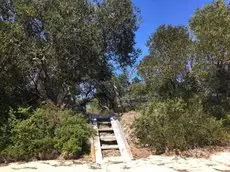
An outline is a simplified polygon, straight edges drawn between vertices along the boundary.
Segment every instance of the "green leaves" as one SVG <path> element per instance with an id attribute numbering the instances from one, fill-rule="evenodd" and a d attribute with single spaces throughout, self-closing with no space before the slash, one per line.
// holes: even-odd
<path id="1" fill-rule="evenodd" d="M 75 114 L 71 111 L 63 111 L 56 109 L 52 107 L 42 107 L 44 108 L 39 108 L 35 111 L 30 113 L 24 121 L 19 119 L 15 122 L 11 124 L 11 128 L 7 128 L 11 133 L 9 134 L 7 139 L 11 139 L 9 143 L 5 143 L 2 139 L 6 139 L 6 130 L 0 137 L 0 156 L 1 158 L 4 157 L 8 160 L 28 160 L 32 158 L 48 159 L 55 158 L 60 155 L 66 158 L 72 158 L 77 156 L 81 154 L 86 146 L 89 138 L 93 133 L 93 129 L 89 125 L 85 119 L 78 114 Z M 28 109 L 20 108 L 21 113 L 25 113 Z M 0 130 L 4 130 L 6 128 L 0 127 Z"/>
<path id="2" fill-rule="evenodd" d="M 4 42 L 0 46 L 0 64 L 3 60 L 7 66 L 17 65 L 14 72 L 8 69 L 5 71 L 6 77 L 16 75 L 22 77 L 18 80 L 12 76 L 12 80 L 16 82 L 17 87 L 15 91 L 24 94 L 32 94 L 33 98 L 27 98 L 35 103 L 38 100 L 45 100 L 49 99 L 59 106 L 65 104 L 67 105 L 74 104 L 77 95 L 76 88 L 85 82 L 103 82 L 111 79 L 112 73 L 111 60 L 123 67 L 133 64 L 139 52 L 134 47 L 135 32 L 137 29 L 137 13 L 135 8 L 130 0 L 120 1 L 115 0 L 103 1 L 100 6 L 95 5 L 85 0 L 43 0 L 37 1 L 19 0 L 15 0 L 14 3 L 5 4 L 1 3 L 1 10 L 6 7 L 14 10 L 13 22 L 9 23 L 7 17 L 1 26 L 0 37 Z M 27 99 L 21 99 L 20 103 L 27 103 Z M 0 11 L 1 14 L 6 11 Z"/>
<path id="3" fill-rule="evenodd" d="M 142 115 L 134 121 L 133 128 L 134 126 L 134 131 L 139 140 L 141 144 L 150 148 L 157 153 L 164 153 L 165 151 L 184 150 L 213 144 L 217 140 L 225 138 L 224 129 L 222 121 L 218 121 L 211 117 L 209 117 L 204 113 L 201 101 L 197 98 L 189 99 L 189 103 L 187 103 L 181 99 L 177 99 L 151 102 L 143 111 Z"/>
<path id="4" fill-rule="evenodd" d="M 155 60 L 156 64 L 155 66 L 158 71 L 163 78 L 167 78 L 171 79 L 176 78 L 177 75 L 185 70 L 185 64 L 189 57 L 189 46 L 190 42 L 188 30 L 185 27 L 181 26 L 177 26 L 175 27 L 162 25 L 158 29 L 153 35 L 151 39 L 148 41 L 148 45 L 150 50 L 150 56 Z"/>
<path id="5" fill-rule="evenodd" d="M 195 55 L 196 63 L 193 69 L 192 74 L 197 80 L 202 91 L 210 96 L 210 102 L 214 102 L 218 105 L 220 101 L 224 104 L 228 103 L 229 89 L 229 83 L 230 79 L 229 70 L 228 66 L 229 66 L 230 39 L 230 6 L 226 4 L 224 0 L 217 0 L 212 3 L 207 5 L 203 9 L 198 9 L 190 21 L 190 26 L 195 36 Z"/>
<path id="6" fill-rule="evenodd" d="M 178 97 L 185 97 L 191 95 L 192 92 L 196 93 L 199 92 L 210 97 L 210 102 L 216 104 L 223 103 L 225 107 L 229 107 L 228 102 L 228 98 L 230 94 L 229 90 L 230 76 L 229 64 L 230 42 L 230 6 L 226 4 L 223 0 L 218 0 L 208 4 L 203 8 L 196 11 L 189 24 L 189 29 L 182 26 L 169 26 L 161 25 L 148 41 L 149 51 L 149 55 L 144 58 L 138 69 L 141 76 L 143 77 L 147 87 L 151 89 L 149 93 L 151 97 L 169 98 Z M 190 81 L 195 85 L 191 86 Z"/>
<path id="7" fill-rule="evenodd" d="M 205 6 L 205 8 L 197 10 L 195 14 L 190 21 L 190 26 L 196 37 L 198 48 L 199 50 L 207 55 L 207 54 L 211 55 L 211 56 L 215 62 L 229 60 L 227 55 L 224 52 L 229 51 L 230 47 L 230 42 L 229 44 L 230 36 L 230 30 L 229 32 L 230 24 L 230 8 L 228 4 L 227 6 L 223 0 L 219 0 L 211 4 Z"/>
<path id="8" fill-rule="evenodd" d="M 182 26 L 170 26 L 161 25 L 157 30 L 152 36 L 148 42 L 149 50 L 150 54 L 144 58 L 138 68 L 140 75 L 144 78 L 148 88 L 152 89 L 150 92 L 151 96 L 155 96 L 156 94 L 167 93 L 167 92 L 173 96 L 173 92 L 175 92 L 175 88 L 178 83 L 177 81 L 178 77 L 182 78 L 186 75 L 187 71 L 186 66 L 191 57 L 191 51 L 192 43 L 190 39 L 188 29 Z M 171 89 L 172 93 L 169 93 Z"/>

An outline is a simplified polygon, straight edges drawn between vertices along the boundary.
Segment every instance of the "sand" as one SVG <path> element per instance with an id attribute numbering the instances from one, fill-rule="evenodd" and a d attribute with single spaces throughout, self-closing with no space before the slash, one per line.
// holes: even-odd
<path id="1" fill-rule="evenodd" d="M 193 158 L 187 158 L 175 156 L 151 156 L 147 158 L 140 159 L 127 162 L 123 162 L 118 158 L 109 158 L 105 160 L 106 162 L 100 166 L 96 164 L 91 163 L 85 163 L 78 161 L 60 161 L 56 160 L 48 161 L 37 161 L 25 163 L 12 163 L 6 166 L 0 167 L 0 172 L 92 172 L 152 172 L 171 172 L 175 171 L 188 172 L 221 172 L 219 171 L 226 172 L 230 172 L 230 152 L 224 152 L 218 153 L 212 155 L 209 159 Z"/>

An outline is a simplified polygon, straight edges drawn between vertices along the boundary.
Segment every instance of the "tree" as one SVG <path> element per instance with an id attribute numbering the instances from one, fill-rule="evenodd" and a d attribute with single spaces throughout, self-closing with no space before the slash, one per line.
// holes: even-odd
<path id="1" fill-rule="evenodd" d="M 31 99 L 36 100 L 49 100 L 58 106 L 66 106 L 74 104 L 78 95 L 82 95 L 78 88 L 85 84 L 94 89 L 102 83 L 110 80 L 112 76 L 113 70 L 110 64 L 111 60 L 123 67 L 133 64 L 139 52 L 134 47 L 134 43 L 135 32 L 138 26 L 138 12 L 130 0 L 121 1 L 113 0 L 93 1 L 97 3 L 84 0 L 71 0 L 67 1 L 61 0 L 48 0 L 34 1 L 20 0 L 10 1 L 1 1 L 0 22 L 1 29 L 0 33 L 0 37 L 3 43 L 0 46 L 0 53 L 1 75 L 6 74 L 5 77 L 10 79 L 13 83 L 7 87 L 16 86 L 12 93 L 18 92 L 24 95 L 33 95 Z M 9 10 L 5 9 L 10 9 L 13 13 L 13 17 L 9 17 Z M 80 100 L 84 105 L 86 100 Z M 23 98 L 22 102 L 26 102 Z"/>
<path id="2" fill-rule="evenodd" d="M 147 46 L 148 44 L 150 54 L 144 58 L 138 68 L 140 74 L 143 78 L 147 86 L 150 90 L 150 94 L 152 94 L 152 96 L 156 96 L 171 97 L 175 96 L 175 91 L 178 84 L 183 81 L 188 71 L 186 67 L 191 57 L 190 49 L 192 44 L 189 36 L 189 32 L 187 28 L 182 26 L 171 26 L 161 25 L 157 30 L 152 36 L 148 42 Z"/>
<path id="3" fill-rule="evenodd" d="M 194 75 L 198 81 L 200 87 L 205 94 L 209 96 L 210 103 L 226 105 L 229 106 L 228 99 L 230 95 L 230 90 L 229 92 L 230 84 L 230 60 L 229 56 L 230 50 L 230 11 L 230 6 L 225 3 L 224 0 L 217 0 L 212 3 L 207 5 L 203 9 L 198 9 L 190 21 L 190 27 L 195 35 L 196 51 L 196 64 L 193 70 Z"/>

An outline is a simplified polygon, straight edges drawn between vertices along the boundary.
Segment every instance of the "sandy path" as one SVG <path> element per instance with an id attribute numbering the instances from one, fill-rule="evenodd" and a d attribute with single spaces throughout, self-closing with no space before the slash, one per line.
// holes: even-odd
<path id="1" fill-rule="evenodd" d="M 144 172 L 158 172 L 156 171 L 162 172 L 166 172 L 181 171 L 185 172 L 189 171 L 194 172 L 230 172 L 230 152 L 222 152 L 224 153 L 219 153 L 211 156 L 210 159 L 206 159 L 186 158 L 171 156 L 151 156 L 148 158 L 123 163 L 118 160 L 112 159 L 109 160 L 99 168 L 99 166 L 92 164 L 86 164 L 88 163 L 82 164 L 77 161 L 40 161 L 25 163 L 13 163 L 6 166 L 0 167 L 0 172 L 92 172 Z"/>

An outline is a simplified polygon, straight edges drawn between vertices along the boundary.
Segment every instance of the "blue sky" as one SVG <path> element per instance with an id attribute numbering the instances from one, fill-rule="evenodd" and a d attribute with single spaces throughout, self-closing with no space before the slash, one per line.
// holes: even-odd
<path id="1" fill-rule="evenodd" d="M 156 30 L 156 28 L 162 24 L 183 25 L 188 25 L 188 22 L 191 17 L 194 13 L 197 8 L 201 8 L 206 4 L 212 2 L 212 0 L 133 0 L 134 4 L 141 10 L 142 22 L 140 27 L 136 34 L 136 46 L 141 49 L 142 49 L 142 54 L 139 59 L 138 61 L 140 61 L 143 57 L 144 56 L 148 54 L 148 49 L 146 46 L 146 42 L 151 34 Z"/>

